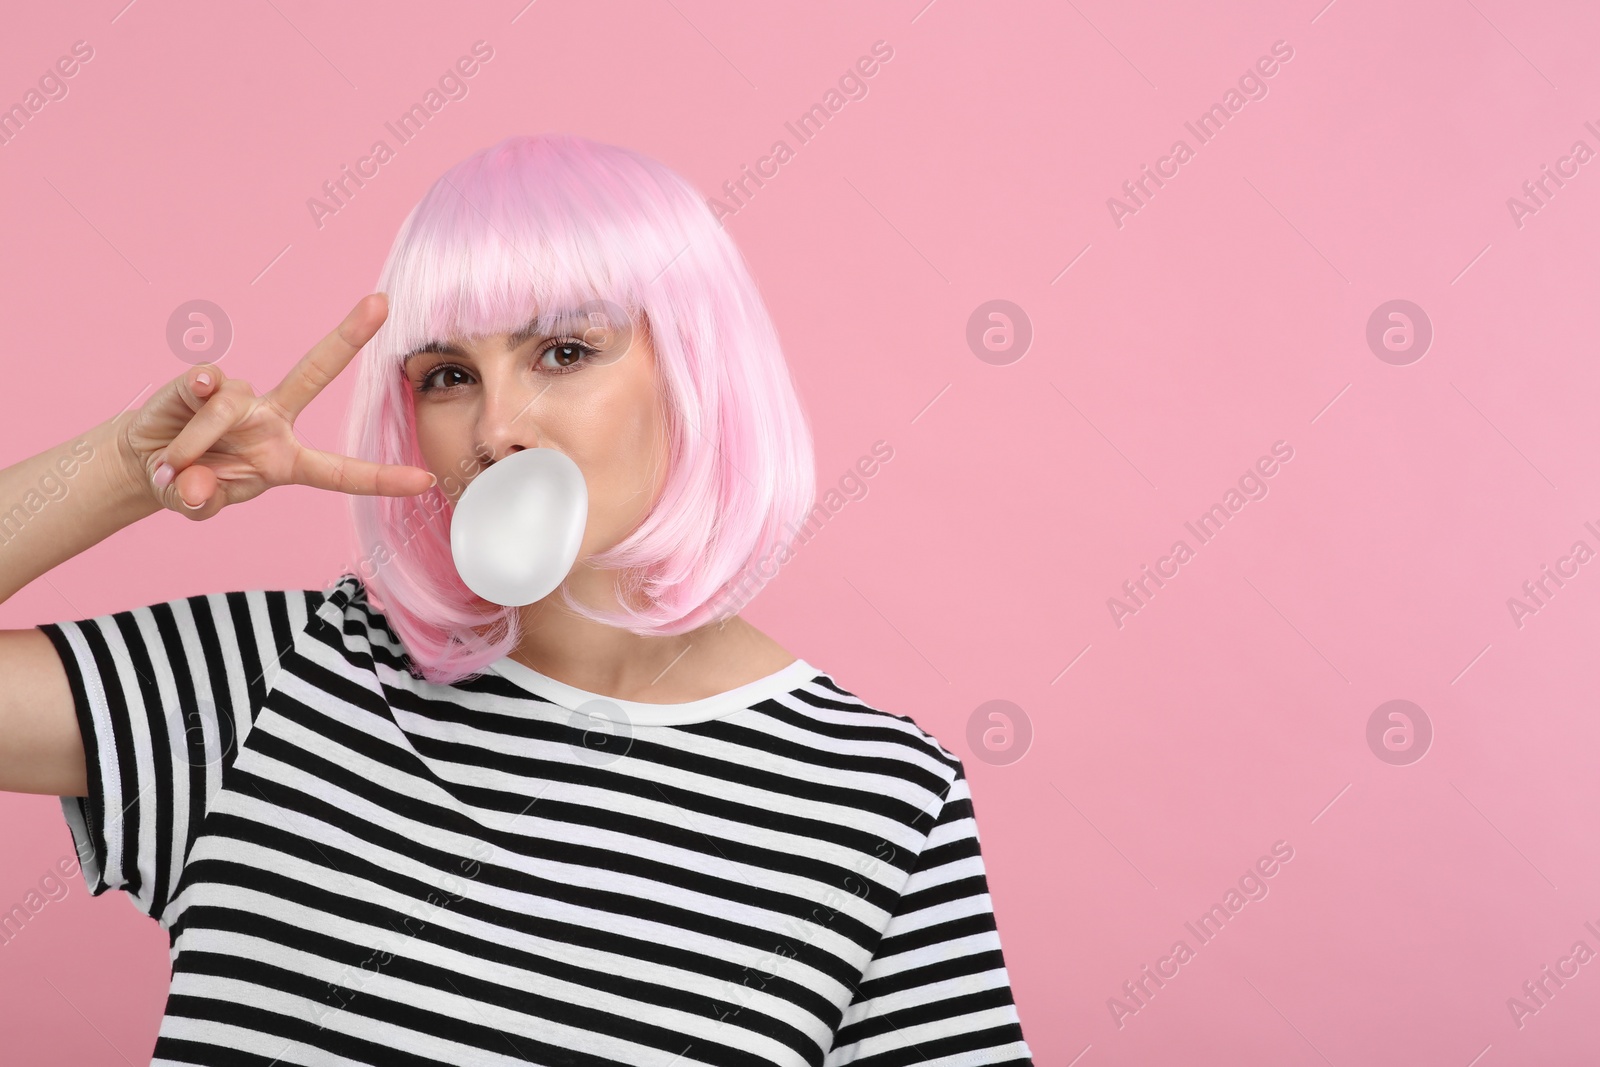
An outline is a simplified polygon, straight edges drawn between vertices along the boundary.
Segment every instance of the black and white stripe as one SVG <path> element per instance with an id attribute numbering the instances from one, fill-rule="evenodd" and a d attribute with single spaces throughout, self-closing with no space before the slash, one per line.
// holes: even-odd
<path id="1" fill-rule="evenodd" d="M 962 762 L 908 718 L 873 709 L 804 663 L 747 703 L 698 722 L 630 725 L 598 751 L 576 715 L 496 670 L 444 687 L 414 676 L 400 642 L 352 574 L 328 591 L 251 591 L 192 597 L 85 620 L 44 625 L 70 676 L 90 767 L 89 797 L 61 799 L 93 894 L 121 888 L 170 931 L 174 977 L 153 1061 L 162 1064 L 559 1064 L 577 1067 L 1031 1065 L 1004 966 Z"/>

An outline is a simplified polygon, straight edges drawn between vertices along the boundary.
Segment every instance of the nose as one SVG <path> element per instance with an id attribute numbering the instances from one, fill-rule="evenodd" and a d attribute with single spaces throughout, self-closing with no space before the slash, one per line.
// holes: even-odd
<path id="1" fill-rule="evenodd" d="M 523 449 L 540 447 L 540 437 L 534 416 L 534 402 L 542 390 L 492 379 L 485 382 L 482 405 L 476 427 L 475 453 L 485 467 Z"/>

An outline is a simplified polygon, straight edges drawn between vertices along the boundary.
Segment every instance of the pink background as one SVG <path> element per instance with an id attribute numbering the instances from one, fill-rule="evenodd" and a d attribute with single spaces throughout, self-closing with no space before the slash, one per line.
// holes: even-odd
<path id="1" fill-rule="evenodd" d="M 447 165 L 509 134 L 560 129 L 641 149 L 713 194 L 784 137 L 796 155 L 726 223 L 761 282 L 816 429 L 819 486 L 835 485 L 882 439 L 894 453 L 747 611 L 751 620 L 873 704 L 912 717 L 967 760 L 1001 934 L 1025 1033 L 1040 1064 L 1578 1064 L 1600 1044 L 1600 959 L 1591 960 L 1519 1028 L 1506 1003 L 1581 940 L 1600 952 L 1600 775 L 1596 775 L 1600 562 L 1590 561 L 1519 627 L 1506 602 L 1579 540 L 1600 551 L 1600 462 L 1594 444 L 1600 161 L 1589 162 L 1519 227 L 1506 202 L 1600 125 L 1599 16 L 1580 2 L 1228 2 L 1180 12 L 1172 3 L 728 2 L 381 4 L 109 2 L 25 7 L 0 36 L 0 103 L 10 104 L 80 38 L 95 56 L 0 154 L 0 305 L 7 333 L 0 461 L 11 464 L 103 420 L 185 369 L 165 345 L 167 315 L 190 298 L 216 300 L 237 330 L 222 367 L 265 391 L 372 286 L 402 216 Z M 200 524 L 163 512 L 58 568 L 0 606 L 0 626 L 20 628 L 215 590 L 322 587 L 352 560 L 342 497 L 288 487 Z M 169 972 L 164 932 L 121 899 L 91 900 L 79 879 L 0 952 L 6 1061 L 92 1065 L 147 1061 Z M 480 38 L 495 56 L 345 207 L 317 228 L 305 204 Z M 0 909 L 16 904 L 71 844 L 55 798 L 0 795 Z M 1382 762 L 1365 740 L 1372 711 L 1393 698 L 1415 702 L 1433 724 L 1432 748 L 1409 766 Z M 1419 304 L 1435 329 L 1431 348 L 1408 366 L 1381 361 L 1365 341 L 1369 315 L 1395 298 Z M 992 298 L 1015 302 L 1033 324 L 1032 347 L 1006 366 L 980 360 L 965 340 L 972 312 Z M 880 39 L 894 55 L 808 145 L 784 129 Z M 1208 545 L 1184 530 L 1280 439 L 1294 454 Z M 1294 854 L 1209 945 L 1185 930 L 1280 840 Z M 1281 40 L 1294 53 L 1209 144 L 1184 129 Z M 972 746 L 968 722 L 991 699 L 1016 703 L 1033 730 L 1024 758 Z M 1196 955 L 1120 1028 L 1106 1002 L 1183 937 Z M 1195 555 L 1119 628 L 1106 602 L 1182 537 Z M 1106 204 L 1181 137 L 1195 154 L 1119 228 Z M 311 444 L 334 446 L 350 383 L 337 381 L 298 423 Z"/>

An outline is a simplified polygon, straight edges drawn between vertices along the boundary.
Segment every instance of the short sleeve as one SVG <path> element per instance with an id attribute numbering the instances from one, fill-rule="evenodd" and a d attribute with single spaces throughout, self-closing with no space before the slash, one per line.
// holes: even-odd
<path id="1" fill-rule="evenodd" d="M 1032 1067 L 1031 1052 L 1024 1040 L 1004 961 L 981 853 L 969 785 L 960 760 L 936 820 L 906 882 L 824 1062 L 824 1067 L 980 1067 Z"/>
<path id="2" fill-rule="evenodd" d="M 320 602 L 321 592 L 254 590 L 198 595 L 86 619 L 38 625 L 56 647 L 69 681 L 86 756 L 87 796 L 60 798 L 89 892 L 97 896 L 111 889 L 125 890 L 140 910 L 161 922 L 207 808 L 275 680 L 279 663 Z"/>

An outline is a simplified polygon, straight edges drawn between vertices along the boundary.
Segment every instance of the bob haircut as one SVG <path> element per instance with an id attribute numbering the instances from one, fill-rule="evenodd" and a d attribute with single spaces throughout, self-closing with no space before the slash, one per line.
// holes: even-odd
<path id="1" fill-rule="evenodd" d="M 535 325 L 552 334 L 571 310 L 600 299 L 630 316 L 628 327 L 652 341 L 670 445 L 663 491 L 634 530 L 616 545 L 577 563 L 619 571 L 619 613 L 583 605 L 562 584 L 562 602 L 579 616 L 646 635 L 675 635 L 733 616 L 790 557 L 790 544 L 807 519 L 816 493 L 812 437 L 770 317 L 743 259 L 705 199 L 677 173 L 640 153 L 568 134 L 514 135 L 467 157 L 440 176 L 403 221 L 377 283 L 389 300 L 389 316 L 363 349 L 345 439 L 346 454 L 383 463 L 423 466 L 416 439 L 412 389 L 403 372 L 403 357 L 429 341 L 483 337 Z M 467 463 L 416 497 L 349 496 L 361 559 L 359 574 L 405 647 L 414 675 L 445 685 L 473 674 L 516 649 L 521 631 L 519 608 L 503 606 L 487 614 L 455 569 L 449 538 L 450 503 L 443 486 L 473 470 Z"/>

